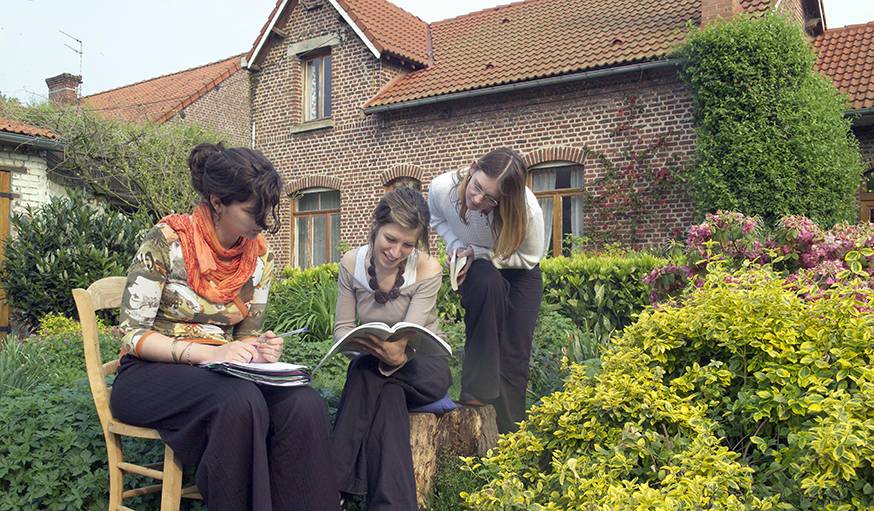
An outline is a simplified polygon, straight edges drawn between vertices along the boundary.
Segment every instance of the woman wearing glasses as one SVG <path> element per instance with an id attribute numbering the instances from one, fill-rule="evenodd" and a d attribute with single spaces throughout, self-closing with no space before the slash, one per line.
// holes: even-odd
<path id="1" fill-rule="evenodd" d="M 513 431 L 524 417 L 528 367 L 534 328 L 542 296 L 542 280 L 539 264 L 544 248 L 544 228 L 542 212 L 532 191 L 526 187 L 527 169 L 520 155 L 512 149 L 499 148 L 489 152 L 464 169 L 445 173 L 435 178 L 430 185 L 428 199 L 432 226 L 445 241 L 447 253 L 467 257 L 467 263 L 458 273 L 459 289 L 465 314 L 466 339 L 462 375 L 461 403 L 474 406 L 493 404 L 496 410 L 499 433 Z"/>

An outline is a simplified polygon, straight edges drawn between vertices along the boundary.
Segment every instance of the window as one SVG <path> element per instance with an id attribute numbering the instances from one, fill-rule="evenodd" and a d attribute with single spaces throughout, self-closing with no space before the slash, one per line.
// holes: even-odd
<path id="1" fill-rule="evenodd" d="M 339 248 L 340 242 L 340 191 L 323 188 L 314 188 L 305 190 L 299 193 L 293 202 L 294 250 L 294 263 L 297 267 L 306 268 L 340 260 Z"/>
<path id="2" fill-rule="evenodd" d="M 417 179 L 410 177 L 402 176 L 391 180 L 385 184 L 385 190 L 386 192 L 402 187 L 408 187 L 421 192 L 421 182 Z"/>
<path id="3" fill-rule="evenodd" d="M 565 162 L 555 162 L 540 165 L 531 169 L 529 173 L 529 186 L 537 198 L 543 212 L 545 229 L 545 254 L 550 257 L 569 253 L 569 249 L 563 249 L 562 242 L 566 235 L 583 235 L 583 193 L 584 177 L 582 165 Z"/>
<path id="4" fill-rule="evenodd" d="M 302 62 L 304 69 L 303 105 L 304 121 L 312 121 L 331 117 L 331 54 L 327 53 L 306 58 Z"/>

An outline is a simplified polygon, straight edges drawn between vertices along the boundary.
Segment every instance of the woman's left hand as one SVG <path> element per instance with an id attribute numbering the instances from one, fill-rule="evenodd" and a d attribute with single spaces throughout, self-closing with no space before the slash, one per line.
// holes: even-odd
<path id="1" fill-rule="evenodd" d="M 246 341 L 256 348 L 258 352 L 257 360 L 253 360 L 253 362 L 270 363 L 277 362 L 281 355 L 284 343 L 283 338 L 276 336 L 273 331 L 268 331 L 256 338 L 252 338 Z"/>

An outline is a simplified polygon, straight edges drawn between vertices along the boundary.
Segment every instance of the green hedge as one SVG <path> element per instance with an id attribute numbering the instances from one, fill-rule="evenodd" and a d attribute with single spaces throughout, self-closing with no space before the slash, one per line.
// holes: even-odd
<path id="1" fill-rule="evenodd" d="M 598 339 L 606 339 L 612 332 L 630 324 L 634 315 L 648 305 L 650 288 L 643 283 L 643 278 L 654 268 L 666 264 L 666 260 L 643 253 L 630 253 L 626 255 L 604 255 L 592 256 L 577 254 L 571 257 L 546 258 L 541 263 L 544 282 L 544 303 L 557 305 L 562 315 L 574 319 L 581 330 L 594 332 Z M 311 330 L 302 338 L 308 341 L 323 341 L 332 337 L 334 305 L 336 298 L 337 263 L 332 263 L 305 270 L 285 269 L 272 284 L 265 326 L 278 332 L 306 326 Z M 450 290 L 448 275 L 444 274 L 443 283 L 438 296 L 438 310 L 443 324 L 450 324 L 463 319 L 458 293 Z"/>
<path id="2" fill-rule="evenodd" d="M 544 283 L 544 303 L 557 305 L 564 316 L 574 319 L 580 329 L 585 332 L 592 332 L 601 343 L 605 342 L 614 331 L 620 330 L 632 322 L 636 314 L 649 304 L 650 287 L 643 283 L 643 279 L 653 268 L 665 265 L 668 261 L 643 253 L 630 253 L 623 256 L 604 255 L 594 256 L 579 254 L 569 257 L 548 258 L 541 261 Z"/>

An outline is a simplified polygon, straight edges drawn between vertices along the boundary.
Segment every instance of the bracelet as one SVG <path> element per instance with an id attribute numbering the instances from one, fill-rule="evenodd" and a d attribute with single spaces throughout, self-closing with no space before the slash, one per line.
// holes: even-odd
<path id="1" fill-rule="evenodd" d="M 193 342 L 189 342 L 185 348 L 183 348 L 180 358 L 184 359 L 185 363 L 189 365 L 193 365 L 191 361 L 191 355 L 190 350 L 194 343 Z"/>
<path id="2" fill-rule="evenodd" d="M 178 363 L 179 361 L 175 351 L 176 345 L 179 341 L 179 339 L 175 338 L 171 341 L 170 348 L 170 352 L 172 360 L 174 363 Z"/>

